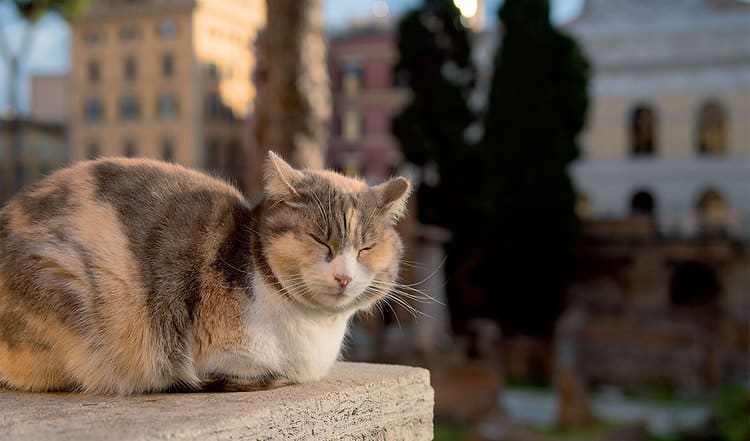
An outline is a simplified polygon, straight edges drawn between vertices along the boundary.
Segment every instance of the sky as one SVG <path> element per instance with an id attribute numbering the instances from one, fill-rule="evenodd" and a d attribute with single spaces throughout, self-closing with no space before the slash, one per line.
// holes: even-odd
<path id="1" fill-rule="evenodd" d="M 20 94 L 20 105 L 22 114 L 27 111 L 29 98 L 29 76 L 35 73 L 53 74 L 69 72 L 70 63 L 70 32 L 66 23 L 59 17 L 48 15 L 39 22 L 31 52 L 22 68 L 22 78 Z M 333 31 L 343 29 L 353 20 L 366 18 L 372 16 L 373 7 L 378 1 L 387 3 L 390 17 L 397 17 L 405 11 L 421 3 L 421 0 L 322 0 L 324 19 L 327 29 Z M 16 14 L 8 2 L 0 0 L 0 30 L 10 41 L 11 46 L 16 48 L 26 25 Z M 572 19 L 580 12 L 584 0 L 551 0 L 553 20 L 559 23 Z M 6 108 L 8 99 L 6 63 L 0 59 L 0 112 Z M 486 24 L 491 27 L 496 21 L 496 12 L 503 0 L 486 0 Z"/>

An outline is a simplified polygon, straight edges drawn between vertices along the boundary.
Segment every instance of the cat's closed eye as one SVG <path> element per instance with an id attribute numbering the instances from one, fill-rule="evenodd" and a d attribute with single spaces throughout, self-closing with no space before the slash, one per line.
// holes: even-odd
<path id="1" fill-rule="evenodd" d="M 363 253 L 365 253 L 370 250 L 376 245 L 374 244 L 370 245 L 370 246 L 362 248 L 358 251 L 358 258 L 362 256 Z"/>
<path id="2" fill-rule="evenodd" d="M 326 260 L 327 262 L 331 261 L 333 257 L 333 253 L 331 247 L 324 241 L 320 239 L 316 236 L 312 234 L 308 234 L 314 241 L 323 246 L 328 250 L 328 254 L 326 256 Z"/>

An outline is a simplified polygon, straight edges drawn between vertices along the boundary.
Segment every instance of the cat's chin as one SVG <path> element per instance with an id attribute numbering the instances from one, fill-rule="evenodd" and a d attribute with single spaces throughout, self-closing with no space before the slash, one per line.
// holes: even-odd
<path id="1" fill-rule="evenodd" d="M 335 290 L 318 293 L 315 297 L 315 303 L 326 310 L 333 313 L 338 313 L 346 311 L 352 308 L 352 306 L 358 296 L 354 293 L 344 292 L 341 291 Z"/>

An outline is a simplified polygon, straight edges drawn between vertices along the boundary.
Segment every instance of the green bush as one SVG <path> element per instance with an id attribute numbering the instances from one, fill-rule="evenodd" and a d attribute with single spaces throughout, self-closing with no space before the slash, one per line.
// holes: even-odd
<path id="1" fill-rule="evenodd" d="M 736 387 L 727 387 L 722 390 L 714 404 L 713 410 L 716 420 L 716 425 L 717 431 L 723 440 L 730 441 L 750 441 L 750 391 L 738 386 Z"/>

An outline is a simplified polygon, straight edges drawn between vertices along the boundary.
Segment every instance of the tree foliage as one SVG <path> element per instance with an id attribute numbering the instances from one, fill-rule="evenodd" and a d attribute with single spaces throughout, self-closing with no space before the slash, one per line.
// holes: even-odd
<path id="1" fill-rule="evenodd" d="M 34 22 L 41 18 L 45 13 L 50 12 L 56 13 L 65 19 L 70 20 L 82 13 L 90 6 L 92 0 L 11 0 L 10 3 L 12 3 L 21 16 L 26 20 L 30 22 Z"/>
<path id="2" fill-rule="evenodd" d="M 541 334 L 549 332 L 561 307 L 565 287 L 571 273 L 576 256 L 578 224 L 575 212 L 575 194 L 567 167 L 580 154 L 576 136 L 582 130 L 588 105 L 587 87 L 590 69 L 588 61 L 576 41 L 554 28 L 549 19 L 548 0 L 506 0 L 499 11 L 504 36 L 494 62 L 494 74 L 489 95 L 487 111 L 483 119 L 484 133 L 482 145 L 486 195 L 486 220 L 493 255 L 487 273 L 495 283 L 496 291 L 491 303 L 506 332 L 519 332 Z"/>
<path id="3" fill-rule="evenodd" d="M 399 59 L 395 67 L 395 78 L 411 89 L 411 102 L 393 119 L 393 131 L 400 143 L 407 160 L 418 165 L 435 168 L 439 175 L 439 183 L 421 185 L 418 190 L 419 212 L 422 223 L 438 224 L 455 230 L 460 223 L 461 211 L 465 201 L 467 182 L 465 178 L 471 164 L 468 147 L 464 135 L 467 127 L 476 119 L 467 104 L 467 96 L 474 82 L 474 69 L 470 59 L 470 37 L 468 29 L 462 23 L 460 13 L 451 0 L 426 0 L 422 6 L 406 13 L 399 23 L 397 44 Z"/>

